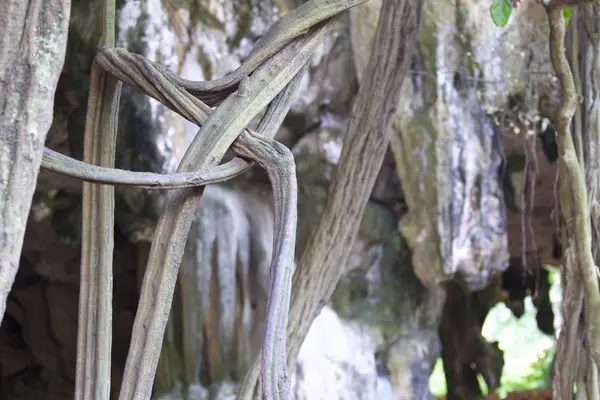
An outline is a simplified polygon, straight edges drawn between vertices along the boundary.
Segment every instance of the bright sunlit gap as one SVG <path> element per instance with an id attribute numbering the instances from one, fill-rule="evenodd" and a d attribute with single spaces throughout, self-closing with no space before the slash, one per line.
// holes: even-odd
<path id="1" fill-rule="evenodd" d="M 550 369 L 555 350 L 555 338 L 543 333 L 538 329 L 536 319 L 536 310 L 530 295 L 525 298 L 525 312 L 518 320 L 504 303 L 499 303 L 490 311 L 482 328 L 482 334 L 488 342 L 498 341 L 500 349 L 504 352 L 504 367 L 500 386 L 497 391 L 500 398 L 506 398 L 508 393 L 517 391 L 549 388 L 550 382 Z M 557 334 L 561 324 L 560 303 L 561 299 L 560 278 L 557 268 L 546 266 L 550 271 L 551 286 L 550 297 L 554 313 L 554 324 Z M 447 392 L 442 360 L 439 358 L 430 379 L 430 388 L 435 397 L 445 396 Z M 483 393 L 487 394 L 487 388 L 481 376 L 479 380 Z"/>

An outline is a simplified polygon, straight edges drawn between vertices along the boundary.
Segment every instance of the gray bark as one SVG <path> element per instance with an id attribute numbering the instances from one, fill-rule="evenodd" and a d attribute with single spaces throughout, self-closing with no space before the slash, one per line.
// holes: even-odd
<path id="1" fill-rule="evenodd" d="M 340 160 L 322 217 L 309 240 L 293 279 L 293 288 L 288 329 L 288 365 L 294 366 L 298 352 L 312 322 L 331 295 L 344 271 L 349 252 L 356 238 L 365 207 L 381 166 L 391 136 L 393 119 L 396 113 L 401 86 L 414 50 L 422 2 L 412 0 L 384 0 L 371 56 L 372 62 L 367 65 L 353 109 Z"/>
<path id="2" fill-rule="evenodd" d="M 0 5 L 0 102 L 0 321 L 4 315 L 7 299 L 18 268 L 26 223 L 35 187 L 46 135 L 52 122 L 54 95 L 64 60 L 70 12 L 70 0 L 3 0 Z"/>

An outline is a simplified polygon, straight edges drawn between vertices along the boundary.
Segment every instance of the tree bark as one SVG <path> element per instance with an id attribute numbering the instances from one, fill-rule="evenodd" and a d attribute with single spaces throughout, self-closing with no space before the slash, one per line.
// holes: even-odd
<path id="1" fill-rule="evenodd" d="M 0 321 L 3 318 L 8 294 L 12 286 L 18 268 L 25 228 L 40 165 L 46 136 L 52 122 L 55 90 L 64 62 L 70 13 L 70 0 L 1 0 L 0 5 L 0 118 Z"/>

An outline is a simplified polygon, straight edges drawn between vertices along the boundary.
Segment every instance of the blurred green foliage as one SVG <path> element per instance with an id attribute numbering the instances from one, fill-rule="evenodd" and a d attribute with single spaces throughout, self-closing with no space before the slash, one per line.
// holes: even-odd
<path id="1" fill-rule="evenodd" d="M 555 351 L 555 338 L 543 333 L 538 329 L 536 319 L 536 309 L 533 304 L 530 295 L 525 302 L 525 314 L 518 320 L 502 302 L 497 305 L 489 312 L 482 330 L 483 335 L 489 342 L 498 341 L 500 347 L 504 352 L 505 364 L 500 386 L 497 391 L 498 395 L 504 399 L 509 392 L 538 389 L 545 389 L 551 387 L 550 372 L 553 358 Z M 438 397 L 444 396 L 447 391 L 442 361 L 440 357 L 430 378 L 430 388 L 433 394 Z M 549 279 L 552 286 L 550 294 L 556 316 L 561 314 L 558 311 L 560 300 L 560 280 L 555 268 L 549 267 L 550 271 Z M 481 378 L 480 383 L 483 393 L 487 393 L 487 388 Z"/>

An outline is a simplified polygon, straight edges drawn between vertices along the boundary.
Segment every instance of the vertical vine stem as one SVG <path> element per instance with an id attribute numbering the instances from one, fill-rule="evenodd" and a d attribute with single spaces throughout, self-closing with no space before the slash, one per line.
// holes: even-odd
<path id="1" fill-rule="evenodd" d="M 275 215 L 274 250 L 271 265 L 271 281 L 269 293 L 265 326 L 265 337 L 262 349 L 261 372 L 263 395 L 263 400 L 285 400 L 289 398 L 289 378 L 287 364 L 286 336 L 293 272 L 297 217 L 297 187 L 294 157 L 290 150 L 274 140 L 244 132 L 232 146 L 233 150 L 237 153 L 259 163 L 267 172 L 273 188 Z"/>
<path id="2" fill-rule="evenodd" d="M 313 231 L 293 277 L 287 334 L 287 360 L 290 370 L 294 367 L 299 350 L 313 321 L 330 296 L 343 273 L 344 266 L 357 233 L 363 211 L 379 170 L 390 139 L 392 125 L 403 79 L 409 66 L 418 30 L 422 2 L 417 0 L 383 0 L 372 55 L 353 106 L 341 156 L 321 219 Z M 260 380 L 259 367 L 261 360 L 257 359 L 253 363 L 245 378 L 237 400 L 255 400 L 257 392 L 265 395 L 265 382 Z"/>
<path id="3" fill-rule="evenodd" d="M 110 395 L 112 324 L 112 271 L 114 240 L 114 187 L 84 182 L 83 186 L 82 201 L 82 247 L 79 304 L 75 400 L 108 400 Z M 114 167 L 119 102 L 121 89 L 121 83 L 94 62 L 91 68 L 91 76 L 84 136 L 84 162 L 107 167 Z M 101 46 L 115 47 L 115 0 L 104 0 Z"/>
<path id="4" fill-rule="evenodd" d="M 288 366 L 294 367 L 299 350 L 313 321 L 329 299 L 343 273 L 347 258 L 357 235 L 363 212 L 381 166 L 392 132 L 392 123 L 396 114 L 402 83 L 411 61 L 415 45 L 423 2 L 419 0 L 383 0 L 370 58 L 353 105 L 340 159 L 328 195 L 326 204 L 318 224 L 314 228 L 299 262 L 293 281 L 288 330 Z"/>
<path id="5" fill-rule="evenodd" d="M 276 362 L 266 366 L 262 360 L 271 356 L 279 357 L 279 360 L 287 360 L 286 354 L 287 348 L 287 322 L 289 318 L 289 305 L 291 294 L 291 275 L 287 276 L 290 280 L 279 286 L 282 290 L 276 293 L 275 288 L 282 279 L 272 274 L 268 301 L 267 314 L 265 320 L 265 332 L 276 332 L 272 335 L 266 334 L 261 353 L 250 365 L 236 399 L 241 400 L 251 399 L 254 394 L 256 382 L 262 371 L 263 376 L 269 373 L 268 368 L 272 369 L 269 376 L 276 376 L 280 369 L 285 371 L 283 375 L 287 378 L 287 365 L 281 365 Z M 279 93 L 269 105 L 257 128 L 258 132 L 266 138 L 272 138 L 280 127 L 291 106 L 302 80 L 310 65 L 310 60 L 303 67 L 289 83 L 283 91 Z M 275 296 L 284 296 L 288 304 L 281 307 L 277 307 L 274 300 Z M 271 268 L 275 266 L 279 259 L 277 249 L 283 249 L 275 243 Z M 285 209 L 278 213 L 279 206 L 275 203 L 276 215 L 287 215 Z M 273 182 L 273 192 L 275 201 L 278 190 Z M 295 243 L 293 244 L 291 260 L 294 261 Z M 285 318 L 277 318 L 281 312 L 287 313 Z M 297 213 L 296 206 L 287 209 Z M 297 225 L 297 215 L 294 216 L 293 225 Z M 276 273 L 285 274 L 285 269 L 280 269 Z M 291 198 L 296 202 L 298 194 L 294 194 Z M 295 167 L 292 171 L 295 182 Z M 289 190 L 298 190 L 294 185 Z M 275 229 L 281 225 L 276 222 Z M 273 381 L 268 376 L 266 380 Z M 279 354 L 277 350 L 285 352 Z M 289 390 L 289 385 L 284 389 Z M 278 233 L 274 231 L 276 238 Z M 286 378 L 285 383 L 289 384 Z"/>
<path id="6" fill-rule="evenodd" d="M 571 122 L 578 106 L 578 99 L 574 78 L 564 51 L 565 39 L 565 23 L 561 9 L 571 2 L 565 1 L 555 1 L 546 6 L 550 27 L 550 52 L 552 64 L 561 86 L 562 97 L 556 120 L 556 133 L 560 159 L 559 170 L 559 198 L 562 216 L 566 226 L 568 245 L 567 250 L 568 254 L 564 267 L 567 279 L 576 279 L 577 289 L 564 294 L 575 293 L 583 287 L 583 308 L 586 324 L 585 341 L 596 366 L 600 368 L 600 297 L 598 281 L 598 272 L 592 254 L 590 220 L 588 209 L 587 191 L 583 172 L 579 163 L 571 132 Z M 564 383 L 568 386 L 558 383 L 554 386 L 555 396 L 566 399 L 572 397 L 573 387 L 569 381 Z M 565 345 L 561 347 L 563 351 L 558 354 L 559 375 L 570 372 L 561 368 L 561 360 L 571 359 L 574 355 L 565 353 L 574 346 Z M 580 319 L 576 317 L 571 320 L 575 325 Z M 566 303 L 575 299 L 565 298 Z M 573 285 L 570 281 L 566 286 Z M 585 3 L 581 1 L 576 4 Z"/>
<path id="7" fill-rule="evenodd" d="M 158 223 L 142 285 L 141 293 L 133 329 L 131 342 L 119 398 L 123 400 L 144 400 L 150 398 L 164 334 L 171 306 L 175 284 L 184 247 L 192 220 L 201 198 L 202 189 L 179 189 L 170 192 Z M 334 18 L 316 26 L 304 35 L 294 40 L 263 64 L 246 80 L 243 91 L 233 93 L 205 119 L 199 116 L 195 122 L 202 126 L 179 165 L 178 173 L 210 167 L 218 163 L 227 150 L 251 120 L 281 92 L 295 75 L 299 72 L 338 19 Z M 174 87 L 173 83 L 161 77 L 157 82 L 163 91 L 168 91 Z"/>
<path id="8" fill-rule="evenodd" d="M 570 21 L 570 28 L 566 34 L 566 38 L 569 38 L 570 44 L 570 55 L 569 53 L 570 64 L 573 76 L 575 92 L 578 97 L 582 91 L 582 83 L 579 60 L 581 56 L 579 46 L 579 23 L 578 19 L 580 14 L 576 8 L 573 12 L 573 15 Z M 582 170 L 585 171 L 583 140 L 584 131 L 583 126 L 583 121 L 581 113 L 575 112 L 573 116 L 573 133 L 574 147 Z"/>

